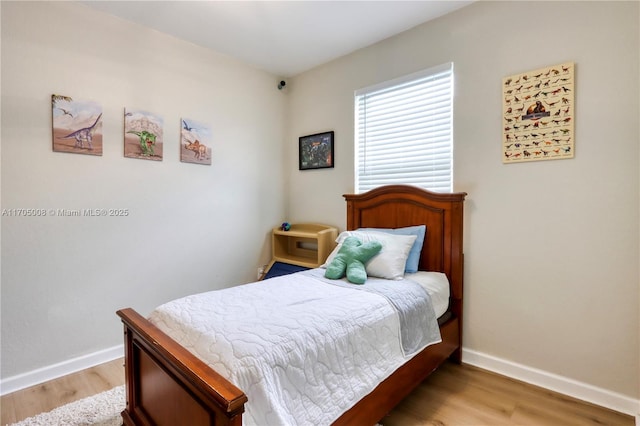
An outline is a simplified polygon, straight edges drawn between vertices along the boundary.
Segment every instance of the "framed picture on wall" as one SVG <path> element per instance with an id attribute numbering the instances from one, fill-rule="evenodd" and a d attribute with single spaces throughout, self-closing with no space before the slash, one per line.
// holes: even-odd
<path id="1" fill-rule="evenodd" d="M 124 115 L 124 156 L 130 158 L 134 158 L 158 161 L 162 161 L 163 157 L 163 118 L 156 114 L 142 110 L 125 108 Z"/>
<path id="2" fill-rule="evenodd" d="M 210 127 L 206 124 L 185 118 L 181 118 L 180 157 L 180 161 L 188 163 L 193 163 L 207 165 L 211 165 L 212 152 L 211 143 L 212 131 Z"/>
<path id="3" fill-rule="evenodd" d="M 80 100 L 67 96 L 52 94 L 52 115 L 53 151 L 101 156 L 103 152 L 102 129 L 102 106 L 96 102 L 87 100 Z"/>
<path id="4" fill-rule="evenodd" d="M 299 138 L 299 170 L 330 168 L 334 168 L 334 131 L 327 132 L 304 136 Z"/>

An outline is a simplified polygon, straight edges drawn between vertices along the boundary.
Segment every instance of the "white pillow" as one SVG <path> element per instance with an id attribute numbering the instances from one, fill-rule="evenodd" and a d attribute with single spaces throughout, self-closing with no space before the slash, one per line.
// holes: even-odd
<path id="1" fill-rule="evenodd" d="M 416 235 L 398 235 L 381 232 L 357 230 L 359 231 L 345 231 L 340 234 L 336 240 L 338 244 L 328 257 L 322 268 L 331 263 L 335 257 L 345 239 L 349 236 L 357 237 L 361 242 L 365 243 L 371 241 L 378 241 L 383 245 L 380 253 L 373 257 L 370 261 L 366 263 L 365 268 L 368 276 L 397 280 L 402 279 L 404 275 L 405 265 L 410 251 L 416 239 Z"/>

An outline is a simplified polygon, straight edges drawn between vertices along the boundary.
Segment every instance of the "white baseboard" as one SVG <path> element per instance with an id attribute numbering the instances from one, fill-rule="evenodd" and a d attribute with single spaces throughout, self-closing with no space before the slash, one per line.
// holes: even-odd
<path id="1" fill-rule="evenodd" d="M 636 426 L 640 426 L 640 400 L 631 398 L 627 396 L 545 371 L 520 364 L 468 349 L 463 348 L 462 355 L 462 362 L 487 370 L 560 393 L 632 416 L 636 418 Z"/>
<path id="2" fill-rule="evenodd" d="M 104 363 L 120 358 L 124 356 L 124 345 L 120 345 L 80 357 L 11 377 L 4 379 L 0 381 L 0 395 L 4 395 L 76 372 Z"/>

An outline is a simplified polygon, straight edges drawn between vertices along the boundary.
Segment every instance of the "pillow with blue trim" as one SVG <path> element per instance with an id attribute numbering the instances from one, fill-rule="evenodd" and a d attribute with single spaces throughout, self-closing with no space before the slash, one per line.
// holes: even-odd
<path id="1" fill-rule="evenodd" d="M 372 241 L 377 241 L 383 244 L 379 254 L 374 257 L 364 265 L 368 276 L 394 280 L 399 280 L 403 278 L 408 255 L 416 239 L 416 235 L 396 235 L 388 233 L 372 231 L 344 231 L 338 237 L 336 241 L 338 245 L 328 257 L 326 263 L 321 267 L 327 267 L 331 262 L 338 252 L 346 238 L 352 236 L 356 237 L 364 243 Z"/>
<path id="2" fill-rule="evenodd" d="M 413 226 L 397 228 L 360 228 L 357 230 L 368 231 L 373 231 L 382 232 L 399 235 L 415 235 L 416 239 L 409 253 L 405 267 L 405 273 L 415 273 L 418 271 L 421 252 L 423 246 L 426 233 L 426 225 L 416 225 L 418 226 Z"/>

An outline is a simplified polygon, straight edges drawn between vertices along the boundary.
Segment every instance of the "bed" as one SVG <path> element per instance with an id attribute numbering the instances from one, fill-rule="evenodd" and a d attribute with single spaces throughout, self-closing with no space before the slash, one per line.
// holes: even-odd
<path id="1" fill-rule="evenodd" d="M 464 193 L 440 194 L 405 185 L 393 185 L 378 188 L 363 194 L 346 194 L 347 212 L 347 230 L 366 228 L 400 228 L 419 225 L 426 225 L 423 247 L 419 254 L 419 270 L 445 273 L 450 287 L 448 310 L 437 318 L 441 342 L 420 350 L 374 386 L 372 390 L 344 410 L 332 423 L 336 425 L 372 425 L 379 421 L 437 367 L 448 359 L 461 362 L 462 321 L 463 317 L 463 262 L 462 241 Z M 126 388 L 126 406 L 122 414 L 124 425 L 242 425 L 245 410 L 252 402 L 243 391 L 226 378 L 228 372 L 217 371 L 133 309 L 127 308 L 117 312 L 124 325 Z"/>

